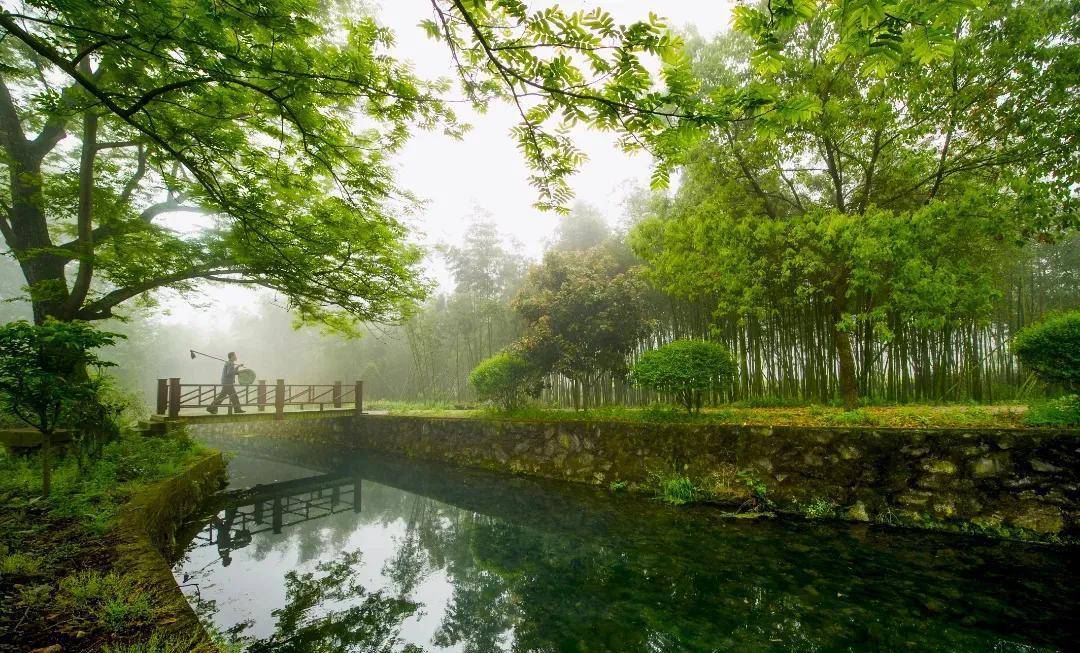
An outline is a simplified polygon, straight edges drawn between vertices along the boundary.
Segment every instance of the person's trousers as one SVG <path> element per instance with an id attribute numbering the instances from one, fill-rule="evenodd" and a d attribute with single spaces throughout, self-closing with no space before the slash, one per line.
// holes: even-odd
<path id="1" fill-rule="evenodd" d="M 210 407 L 216 409 L 227 398 L 230 400 L 232 408 L 234 412 L 241 410 L 240 401 L 235 389 L 235 385 L 229 384 L 227 385 L 223 385 L 221 390 L 212 403 Z"/>

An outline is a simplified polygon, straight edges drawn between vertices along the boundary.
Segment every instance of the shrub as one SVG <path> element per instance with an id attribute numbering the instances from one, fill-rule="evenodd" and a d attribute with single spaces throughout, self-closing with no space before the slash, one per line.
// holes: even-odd
<path id="1" fill-rule="evenodd" d="M 48 497 L 51 490 L 51 463 L 50 454 L 52 433 L 62 424 L 70 421 L 75 410 L 95 400 L 98 386 L 88 377 L 87 367 L 98 368 L 113 365 L 97 357 L 95 350 L 115 343 L 118 334 L 99 331 L 86 322 L 62 322 L 50 319 L 39 325 L 20 320 L 0 326 L 0 402 L 6 412 L 42 433 L 42 493 Z"/>
<path id="2" fill-rule="evenodd" d="M 755 510 L 766 509 L 771 506 L 771 501 L 768 497 L 768 485 L 751 470 L 741 470 L 736 474 L 736 478 L 744 484 L 750 495 L 749 502 Z"/>
<path id="3" fill-rule="evenodd" d="M 1080 427 L 1080 395 L 1068 395 L 1031 405 L 1024 418 L 1024 423 L 1030 426 Z"/>
<path id="4" fill-rule="evenodd" d="M 536 387 L 536 376 L 531 373 L 530 367 L 524 359 L 510 352 L 502 352 L 479 363 L 469 375 L 469 381 L 482 401 L 489 401 L 495 403 L 505 410 L 512 410 L 520 406 Z"/>
<path id="5" fill-rule="evenodd" d="M 631 372 L 631 380 L 636 384 L 671 396 L 690 413 L 700 412 L 704 392 L 712 390 L 723 390 L 728 386 L 735 370 L 735 363 L 727 348 L 717 343 L 694 340 L 676 340 L 655 350 L 646 352 L 634 366 Z"/>
<path id="6" fill-rule="evenodd" d="M 1013 347 L 1016 354 L 1024 364 L 1031 368 L 1038 378 L 1048 383 L 1061 385 L 1070 391 L 1080 391 L 1080 311 L 1070 311 L 1049 317 L 1040 323 L 1025 328 L 1019 331 L 1015 338 Z"/>

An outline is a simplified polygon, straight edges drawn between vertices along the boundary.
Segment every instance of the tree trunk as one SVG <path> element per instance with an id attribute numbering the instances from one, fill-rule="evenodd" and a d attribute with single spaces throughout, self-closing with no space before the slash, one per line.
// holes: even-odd
<path id="1" fill-rule="evenodd" d="M 51 442 L 52 434 L 42 432 L 42 439 L 41 455 L 42 467 L 42 495 L 47 498 L 51 493 Z"/>
<path id="2" fill-rule="evenodd" d="M 53 247 L 45 217 L 40 206 L 43 191 L 40 164 L 22 163 L 13 160 L 10 165 L 10 186 L 12 194 L 11 221 L 14 242 L 8 243 L 19 263 L 29 289 L 35 324 L 42 324 L 48 316 L 63 319 L 63 307 L 68 295 L 68 288 L 64 270 L 65 262 L 62 258 L 49 252 Z"/>
<path id="3" fill-rule="evenodd" d="M 839 329 L 839 318 L 835 330 L 835 344 L 839 367 L 839 383 L 844 409 L 850 411 L 858 407 L 859 393 L 855 367 L 855 362 L 849 332 Z"/>

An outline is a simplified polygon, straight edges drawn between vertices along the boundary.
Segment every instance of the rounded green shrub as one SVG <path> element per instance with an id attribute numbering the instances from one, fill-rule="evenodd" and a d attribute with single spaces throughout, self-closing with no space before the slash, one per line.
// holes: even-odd
<path id="1" fill-rule="evenodd" d="M 512 410 L 520 406 L 529 394 L 533 385 L 529 364 L 522 358 L 512 353 L 502 352 L 480 362 L 469 375 L 469 381 L 475 390 L 480 400 L 494 403 L 507 410 Z"/>
<path id="2" fill-rule="evenodd" d="M 689 412 L 700 411 L 704 391 L 722 390 L 728 387 L 736 369 L 734 360 L 727 348 L 720 344 L 706 341 L 684 339 L 674 341 L 644 354 L 631 370 L 631 379 L 636 385 L 652 389 L 660 393 L 670 395 Z"/>
<path id="3" fill-rule="evenodd" d="M 1039 323 L 1020 330 L 1014 339 L 1014 352 L 1040 379 L 1048 383 L 1060 385 L 1071 391 L 1080 391 L 1080 311 L 1070 311 L 1052 316 Z"/>

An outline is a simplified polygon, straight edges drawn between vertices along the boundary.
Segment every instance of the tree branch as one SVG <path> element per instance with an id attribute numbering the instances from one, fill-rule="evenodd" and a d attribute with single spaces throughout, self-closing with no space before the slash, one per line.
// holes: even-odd
<path id="1" fill-rule="evenodd" d="M 144 141 L 134 140 L 127 141 L 106 141 L 97 143 L 96 149 L 99 151 L 107 149 L 113 149 L 134 147 L 138 147 L 144 145 Z"/>
<path id="2" fill-rule="evenodd" d="M 4 79 L 0 76 L 0 134 L 3 138 L 5 148 L 14 156 L 23 154 L 28 144 L 17 109 Z"/>
<path id="3" fill-rule="evenodd" d="M 120 110 L 120 116 L 124 118 L 128 118 L 136 113 L 148 104 L 155 98 L 161 95 L 174 91 L 208 82 L 214 79 L 208 76 L 202 76 L 192 79 L 179 81 L 150 90 L 141 97 L 132 105 L 126 109 Z"/>
<path id="4" fill-rule="evenodd" d="M 139 143 L 137 165 L 136 170 L 126 184 L 120 195 L 120 203 L 126 203 L 129 201 L 131 196 L 146 172 L 148 152 L 146 147 Z"/>
<path id="5" fill-rule="evenodd" d="M 140 213 L 139 224 L 130 224 L 118 226 L 112 225 L 100 225 L 92 230 L 92 242 L 100 243 L 109 238 L 134 232 L 145 226 L 152 225 L 154 219 L 161 214 L 172 212 L 185 212 L 200 213 L 204 211 L 201 207 L 181 204 L 182 198 L 157 203 L 146 208 Z M 79 243 L 78 239 L 59 244 L 59 248 L 71 251 L 73 255 L 78 251 Z M 72 260 L 74 255 L 67 259 Z"/>
<path id="6" fill-rule="evenodd" d="M 245 274 L 250 272 L 244 268 L 223 268 L 216 266 L 203 266 L 158 277 L 125 287 L 116 289 L 82 307 L 73 317 L 77 319 L 90 320 L 104 319 L 112 316 L 112 309 L 118 305 L 132 298 L 149 291 L 179 282 L 230 274 Z"/>
<path id="7" fill-rule="evenodd" d="M 94 252 L 92 219 L 94 186 L 95 182 L 94 167 L 96 156 L 96 143 L 99 118 L 93 111 L 88 110 L 83 113 L 83 135 L 79 174 L 79 193 L 77 215 L 77 245 L 79 260 L 78 271 L 70 293 L 64 303 L 63 312 L 68 315 L 74 313 L 85 299 L 89 290 L 94 268 Z M 86 74 L 90 73 L 88 60 L 84 59 L 79 64 L 80 69 Z"/>

